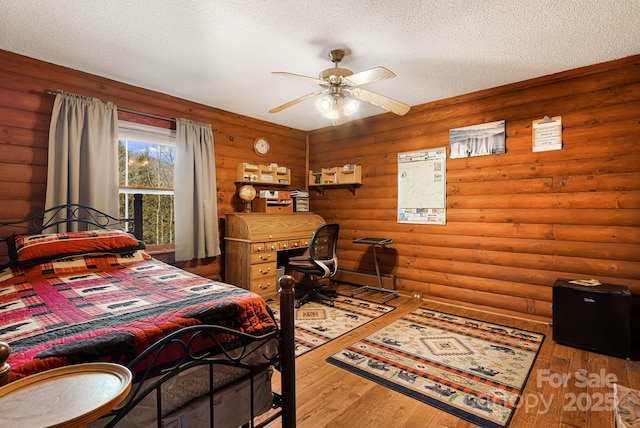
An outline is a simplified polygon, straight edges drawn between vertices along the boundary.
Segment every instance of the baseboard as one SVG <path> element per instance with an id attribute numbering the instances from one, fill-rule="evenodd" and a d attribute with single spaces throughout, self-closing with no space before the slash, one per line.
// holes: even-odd
<path id="1" fill-rule="evenodd" d="M 343 268 L 340 267 L 332 279 L 336 281 L 351 284 L 374 287 L 377 288 L 379 287 L 378 279 L 375 272 L 367 272 Z M 382 274 L 381 277 L 382 285 L 384 289 L 392 290 L 396 290 L 396 275 Z"/>

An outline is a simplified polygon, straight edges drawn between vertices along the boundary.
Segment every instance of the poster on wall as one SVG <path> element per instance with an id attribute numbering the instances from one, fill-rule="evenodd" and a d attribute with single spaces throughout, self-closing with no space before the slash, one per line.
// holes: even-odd
<path id="1" fill-rule="evenodd" d="M 451 159 L 490 155 L 495 154 L 504 154 L 506 151 L 505 138 L 506 140 L 505 120 L 453 129 L 449 130 L 450 156 Z"/>
<path id="2" fill-rule="evenodd" d="M 532 123 L 532 151 L 537 152 L 554 150 L 558 150 L 562 149 L 562 123 L 561 116 L 555 116 L 551 118 L 547 116 L 540 120 L 534 120 Z"/>
<path id="3" fill-rule="evenodd" d="M 428 149 L 411 152 L 398 153 L 398 212 L 397 223 L 446 225 L 446 147 Z"/>

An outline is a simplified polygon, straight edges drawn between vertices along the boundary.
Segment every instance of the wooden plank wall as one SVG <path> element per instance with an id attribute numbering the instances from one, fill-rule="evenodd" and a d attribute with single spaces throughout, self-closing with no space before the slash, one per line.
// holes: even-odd
<path id="1" fill-rule="evenodd" d="M 371 249 L 350 243 L 353 238 L 372 236 L 392 238 L 395 244 L 378 253 L 383 273 L 395 273 L 399 290 L 421 293 L 427 298 L 542 320 L 550 318 L 551 286 L 556 278 L 590 278 L 629 286 L 634 294 L 640 293 L 640 55 L 413 107 L 404 118 L 387 114 L 339 127 L 316 130 L 310 134 L 310 168 L 328 167 L 352 163 L 363 164 L 363 184 L 353 196 L 347 189 L 326 189 L 323 198 L 312 193 L 311 210 L 341 226 L 338 257 L 343 268 L 373 270 Z M 446 226 L 397 224 L 396 220 L 397 198 L 397 152 L 448 146 L 448 129 L 506 119 L 506 154 L 447 160 L 447 222 Z M 546 116 L 563 116 L 563 150 L 532 153 L 532 121 Z"/>
<path id="2" fill-rule="evenodd" d="M 627 285 L 640 295 L 640 55 L 415 107 L 404 118 L 386 114 L 337 128 L 320 129 L 309 134 L 311 168 L 362 163 L 364 184 L 353 196 L 347 189 L 329 189 L 322 198 L 312 193 L 311 210 L 341 225 L 340 265 L 347 268 L 373 270 L 371 251 L 350 242 L 354 238 L 374 235 L 393 238 L 395 244 L 379 254 L 383 272 L 396 274 L 399 289 L 408 293 L 421 292 L 425 297 L 545 320 L 550 316 L 551 285 L 557 277 L 597 278 L 603 281 Z M 17 219 L 39 211 L 44 206 L 49 118 L 54 98 L 43 91 L 60 89 L 113 102 L 123 108 L 169 117 L 182 117 L 212 124 L 216 129 L 215 137 L 219 215 L 243 209 L 235 194 L 235 166 L 237 162 L 276 163 L 292 168 L 292 188 L 301 188 L 306 177 L 304 133 L 0 50 L 0 221 Z M 447 161 L 447 226 L 397 225 L 397 152 L 448 146 L 448 129 L 504 119 L 507 123 L 507 154 Z M 531 153 L 531 121 L 546 116 L 562 115 L 564 148 L 560 151 Z M 188 269 L 209 276 L 222 274 L 222 261 L 218 258 L 183 265 Z M 253 139 L 260 134 L 272 140 L 272 154 L 266 158 L 256 158 L 251 149 Z M 121 113 L 123 119 L 169 127 L 170 123 Z"/>
<path id="3" fill-rule="evenodd" d="M 292 169 L 292 186 L 299 188 L 304 185 L 306 174 L 306 133 L 198 104 L 100 77 L 58 66 L 0 50 L 0 221 L 21 219 L 43 209 L 46 189 L 48 133 L 54 96 L 45 94 L 45 90 L 62 90 L 115 103 L 119 107 L 169 118 L 179 117 L 210 124 L 216 129 L 214 136 L 219 217 L 223 220 L 225 212 L 242 211 L 243 205 L 236 195 L 235 174 L 237 162 L 248 162 L 264 164 L 277 163 Z M 224 265 L 219 257 L 212 260 L 201 260 L 182 266 L 206 276 L 220 275 Z M 272 144 L 272 151 L 268 157 L 258 158 L 252 150 L 253 139 L 258 136 L 268 137 Z M 143 116 L 119 113 L 121 119 L 165 127 L 175 127 L 175 123 L 150 119 Z"/>

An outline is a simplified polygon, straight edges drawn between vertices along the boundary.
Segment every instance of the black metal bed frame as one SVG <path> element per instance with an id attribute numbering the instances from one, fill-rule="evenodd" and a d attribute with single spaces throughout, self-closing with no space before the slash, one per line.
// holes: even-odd
<path id="1" fill-rule="evenodd" d="M 295 370 L 294 310 L 295 295 L 294 290 L 295 279 L 285 274 L 279 281 L 280 310 L 281 316 L 280 327 L 264 335 L 250 335 L 217 325 L 200 325 L 183 328 L 163 338 L 141 353 L 128 367 L 135 376 L 132 392 L 119 407 L 106 415 L 112 417 L 105 426 L 112 427 L 147 396 L 155 391 L 157 408 L 156 414 L 158 426 L 161 427 L 162 407 L 161 393 L 163 384 L 180 373 L 190 368 L 205 365 L 209 365 L 209 382 L 210 426 L 214 423 L 214 394 L 226 386 L 214 388 L 214 374 L 216 366 L 231 366 L 247 371 L 239 380 L 249 377 L 251 391 L 250 418 L 245 427 L 262 427 L 280 417 L 283 428 L 296 427 Z M 51 208 L 18 221 L 0 223 L 0 227 L 8 227 L 16 232 L 34 234 L 45 232 L 50 233 L 60 233 L 63 224 L 67 232 L 71 224 L 80 224 L 79 230 L 105 229 L 123 225 L 135 221 L 131 219 L 119 219 L 91 207 L 79 204 L 69 204 Z M 253 378 L 270 366 L 274 367 L 281 372 L 281 394 L 273 392 L 273 408 L 279 409 L 255 426 Z M 6 361 L 10 352 L 9 344 L 0 341 L 0 386 L 7 382 L 10 368 Z M 176 349 L 181 350 L 180 357 L 168 366 L 162 366 L 159 373 L 155 364 L 167 351 L 175 355 Z M 203 337 L 213 342 L 213 351 L 198 351 L 193 348 L 196 338 Z M 274 355 L 261 354 L 256 358 L 257 353 L 263 352 L 261 345 L 274 340 L 277 344 Z M 220 335 L 234 337 L 230 342 L 218 340 Z M 6 242 L 11 236 L 0 237 L 0 242 Z M 138 370 L 139 365 L 148 365 L 146 370 Z M 252 357 L 259 361 L 249 361 Z"/>

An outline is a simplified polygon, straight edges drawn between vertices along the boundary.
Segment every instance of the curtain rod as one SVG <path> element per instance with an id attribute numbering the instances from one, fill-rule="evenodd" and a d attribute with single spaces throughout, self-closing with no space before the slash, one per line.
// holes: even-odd
<path id="1" fill-rule="evenodd" d="M 146 117 L 153 118 L 161 120 L 169 121 L 175 123 L 177 119 L 169 118 L 161 116 L 143 112 L 128 109 L 119 107 L 116 108 L 120 111 Z M 45 93 L 51 95 L 56 95 L 60 92 L 58 91 L 45 90 Z M 217 129 L 212 127 L 212 131 L 217 131 Z"/>

